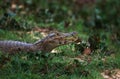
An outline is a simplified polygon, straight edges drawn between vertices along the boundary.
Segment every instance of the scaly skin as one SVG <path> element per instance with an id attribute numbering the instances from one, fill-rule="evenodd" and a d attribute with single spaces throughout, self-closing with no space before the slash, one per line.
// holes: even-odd
<path id="1" fill-rule="evenodd" d="M 46 37 L 41 40 L 39 40 L 36 42 L 32 44 L 33 43 L 28 43 L 16 41 L 0 41 L 0 51 L 4 52 L 5 53 L 10 53 L 10 54 L 19 52 L 23 51 L 21 52 L 33 52 L 37 51 L 48 52 L 52 51 L 53 49 L 59 46 L 67 44 L 74 42 L 78 39 L 78 36 L 76 32 L 66 33 L 54 32 L 56 33 L 52 33 L 50 34 Z"/>

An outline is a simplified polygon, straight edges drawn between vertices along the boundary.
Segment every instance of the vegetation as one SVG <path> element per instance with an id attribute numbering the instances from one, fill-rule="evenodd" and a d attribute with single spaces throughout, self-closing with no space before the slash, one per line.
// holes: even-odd
<path id="1" fill-rule="evenodd" d="M 0 79 L 104 79 L 104 76 L 100 74 L 105 72 L 107 69 L 107 73 L 106 75 L 110 77 L 115 72 L 111 72 L 116 69 L 120 69 L 120 34 L 119 29 L 120 31 L 120 11 L 119 9 L 120 5 L 120 1 L 116 0 L 71 0 L 67 1 L 63 0 L 12 0 L 1 0 L 0 3 L 0 40 L 16 40 L 28 42 L 32 42 L 32 43 L 39 39 L 43 37 L 42 35 L 48 33 L 52 31 L 69 32 L 73 31 L 77 31 L 82 41 L 81 43 L 67 45 L 56 48 L 57 52 L 58 53 L 48 53 L 42 54 L 41 52 L 29 53 L 22 52 L 14 55 L 8 55 L 1 52 L 0 55 Z"/>

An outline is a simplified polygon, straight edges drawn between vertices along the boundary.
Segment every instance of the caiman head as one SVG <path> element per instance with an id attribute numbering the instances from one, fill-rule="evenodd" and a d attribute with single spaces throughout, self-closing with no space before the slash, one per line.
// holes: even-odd
<path id="1" fill-rule="evenodd" d="M 59 46 L 68 44 L 74 42 L 78 40 L 78 36 L 77 32 L 63 33 L 57 32 L 55 32 L 48 35 L 48 36 L 39 41 L 38 41 L 34 44 L 37 48 L 38 49 L 42 51 L 49 52 L 53 50 L 55 48 Z"/>

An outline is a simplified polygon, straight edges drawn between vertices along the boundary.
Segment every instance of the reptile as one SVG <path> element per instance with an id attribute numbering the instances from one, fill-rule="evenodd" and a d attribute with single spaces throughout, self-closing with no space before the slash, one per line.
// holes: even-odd
<path id="1" fill-rule="evenodd" d="M 7 42 L 7 40 L 3 41 L 0 41 L 0 51 L 6 53 L 11 54 L 19 52 L 34 52 L 39 51 L 46 52 L 50 52 L 55 48 L 59 46 L 64 45 L 75 42 L 76 40 L 77 42 L 78 36 L 77 32 L 64 33 L 58 32 L 54 32 L 49 34 L 47 34 L 49 35 L 44 38 L 35 42 L 36 43 L 29 43 L 17 41 L 8 40 Z"/>

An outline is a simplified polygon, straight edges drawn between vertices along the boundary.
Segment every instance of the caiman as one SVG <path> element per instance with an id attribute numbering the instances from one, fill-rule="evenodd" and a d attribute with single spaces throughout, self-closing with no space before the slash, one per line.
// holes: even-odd
<path id="1" fill-rule="evenodd" d="M 46 36 L 46 37 L 42 39 L 37 41 L 38 42 L 33 43 L 29 43 L 17 41 L 12 41 L 10 40 L 6 41 L 8 40 L 2 41 L 1 39 L 0 44 L 0 51 L 2 52 L 11 54 L 19 52 L 34 52 L 39 51 L 46 52 L 50 52 L 55 48 L 59 46 L 64 45 L 71 43 L 72 43 L 78 40 L 78 36 L 77 32 L 63 33 L 59 32 L 56 32 L 48 34 L 48 36 Z"/>

